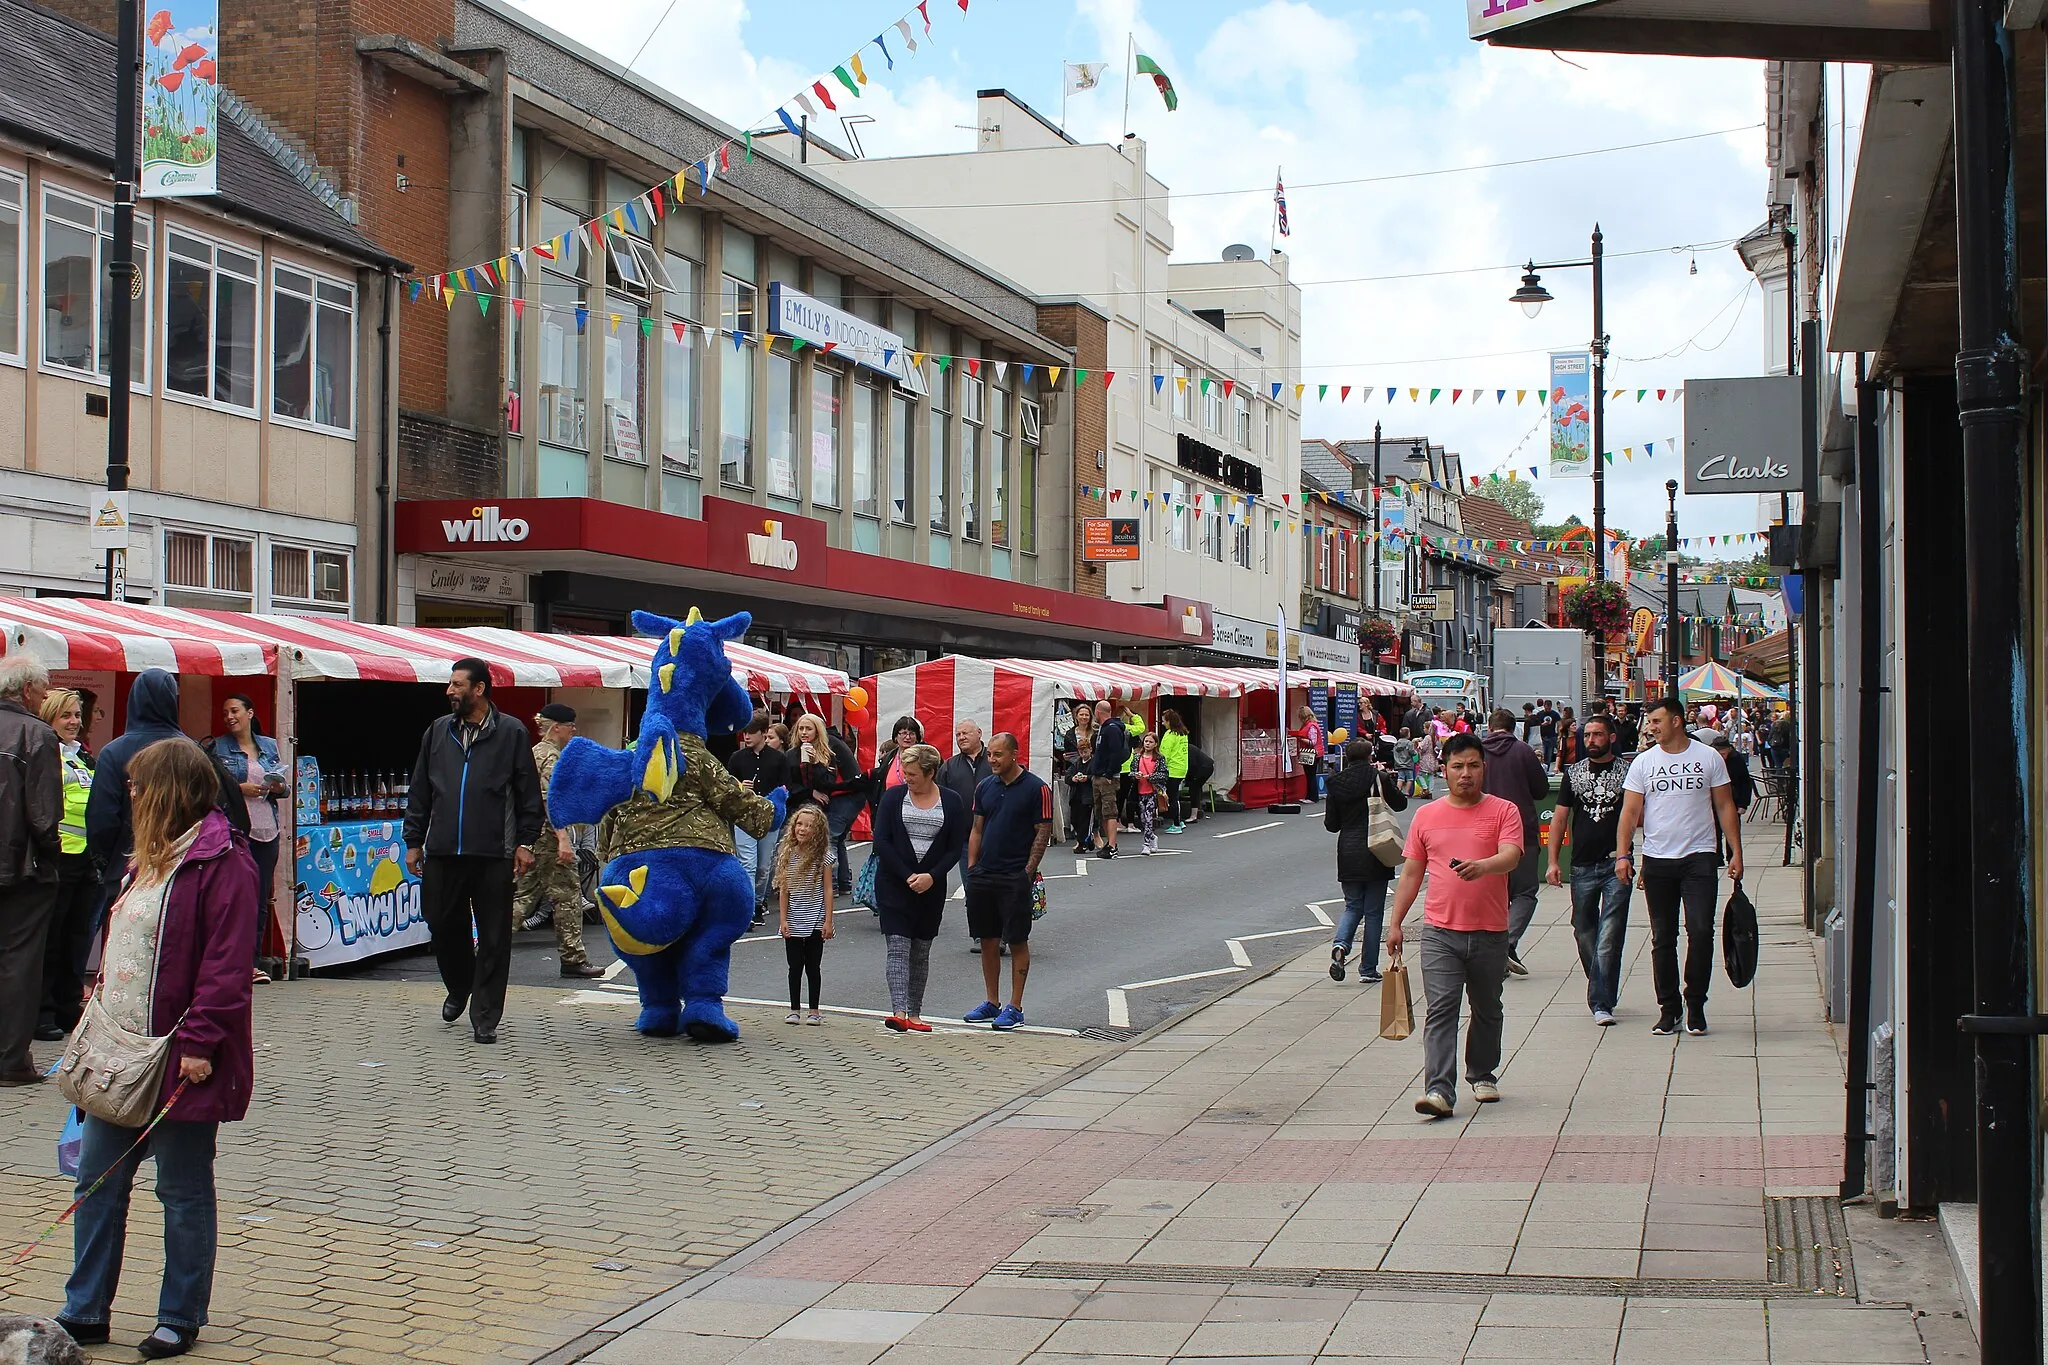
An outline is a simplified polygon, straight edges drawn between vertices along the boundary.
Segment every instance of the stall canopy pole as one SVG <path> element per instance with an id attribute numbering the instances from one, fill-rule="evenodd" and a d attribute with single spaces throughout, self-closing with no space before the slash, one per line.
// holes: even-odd
<path id="1" fill-rule="evenodd" d="M 295 847 L 297 796 L 296 758 L 298 750 L 296 711 L 296 687 L 289 649 L 278 649 L 275 686 L 275 718 L 276 738 L 288 785 L 280 827 L 278 848 L 287 856 L 278 857 L 273 879 L 273 916 L 277 922 L 284 949 L 284 980 L 291 980 L 298 955 L 297 930 L 297 888 Z"/>

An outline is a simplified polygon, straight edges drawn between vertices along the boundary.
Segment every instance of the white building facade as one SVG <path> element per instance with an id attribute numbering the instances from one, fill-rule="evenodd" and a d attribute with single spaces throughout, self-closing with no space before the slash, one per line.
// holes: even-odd
<path id="1" fill-rule="evenodd" d="M 1137 517 L 1142 521 L 1140 558 L 1100 566 L 1111 599 L 1158 604 L 1166 594 L 1207 602 L 1219 612 L 1268 621 L 1282 605 L 1294 621 L 1304 580 L 1300 531 L 1288 516 L 1299 485 L 1300 296 L 1284 256 L 1233 248 L 1222 261 L 1175 264 L 1168 188 L 1145 170 L 1145 143 L 1132 136 L 1121 146 L 1078 144 L 1006 91 L 983 91 L 978 104 L 976 151 L 916 157 L 810 161 L 815 170 L 973 256 L 1048 301 L 1076 300 L 1108 318 L 1104 370 L 1113 374 L 1100 448 L 1076 434 L 1077 516 Z"/>

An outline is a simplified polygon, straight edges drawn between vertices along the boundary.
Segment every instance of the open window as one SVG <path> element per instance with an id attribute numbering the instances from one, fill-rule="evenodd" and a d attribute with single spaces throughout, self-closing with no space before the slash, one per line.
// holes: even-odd
<path id="1" fill-rule="evenodd" d="M 660 255 L 649 243 L 613 228 L 607 228 L 605 234 L 608 247 L 606 265 L 608 286 L 646 298 L 653 289 L 669 291 L 674 288 Z"/>

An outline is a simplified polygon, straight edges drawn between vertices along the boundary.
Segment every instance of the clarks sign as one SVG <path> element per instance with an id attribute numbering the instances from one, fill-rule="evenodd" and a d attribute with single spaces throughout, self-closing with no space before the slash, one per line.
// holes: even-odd
<path id="1" fill-rule="evenodd" d="M 1688 381 L 1685 386 L 1686 437 L 1684 451 L 1684 489 L 1687 494 L 1747 494 L 1801 491 L 1805 484 L 1809 444 L 1801 377 L 1770 377 Z"/>
<path id="2" fill-rule="evenodd" d="M 1586 5 L 1593 0 L 1467 0 L 1469 36 L 1476 39 Z"/>

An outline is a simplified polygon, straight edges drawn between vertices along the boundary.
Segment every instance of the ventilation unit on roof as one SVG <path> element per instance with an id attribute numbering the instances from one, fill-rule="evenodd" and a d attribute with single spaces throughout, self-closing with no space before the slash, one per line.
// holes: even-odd
<path id="1" fill-rule="evenodd" d="M 1227 262 L 1238 262 L 1253 261 L 1257 259 L 1257 254 L 1253 247 L 1243 244 L 1232 244 L 1224 249 L 1222 259 Z"/>

